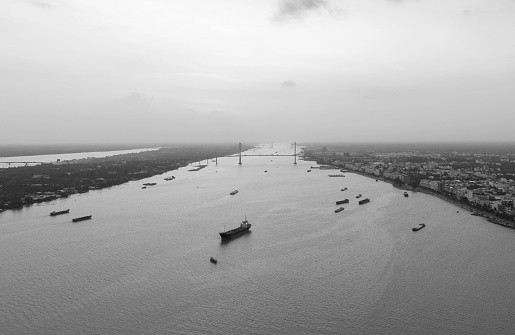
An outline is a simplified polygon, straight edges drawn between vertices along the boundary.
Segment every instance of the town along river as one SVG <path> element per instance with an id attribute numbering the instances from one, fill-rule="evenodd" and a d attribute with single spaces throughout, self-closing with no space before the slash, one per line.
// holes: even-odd
<path id="1" fill-rule="evenodd" d="M 329 178 L 330 171 L 315 169 L 307 173 L 313 162 L 300 161 L 294 166 L 292 157 L 243 157 L 243 166 L 238 165 L 238 157 L 225 157 L 198 171 L 188 173 L 188 167 L 144 180 L 0 214 L 0 334 L 390 334 L 510 334 L 515 328 L 511 308 L 515 299 L 513 272 L 515 265 L 515 231 L 492 224 L 433 196 L 414 192 L 406 199 L 402 191 L 388 184 L 350 173 L 344 178 Z M 237 226 L 246 217 L 252 225 L 251 232 L 222 244 L 218 232 Z M 292 153 L 290 145 L 276 145 L 251 152 Z M 335 213 L 335 201 L 350 198 L 343 212 Z M 49 212 L 70 208 L 70 214 L 51 217 Z M 91 220 L 72 223 L 72 217 L 93 215 Z M 371 202 L 360 206 L 355 196 L 360 193 Z M 427 227 L 415 233 L 411 228 L 424 222 Z M 143 190 L 141 183 L 158 183 Z M 163 179 L 171 174 L 177 178 L 168 182 Z M 217 258 L 217 264 L 210 263 L 210 257 Z"/>

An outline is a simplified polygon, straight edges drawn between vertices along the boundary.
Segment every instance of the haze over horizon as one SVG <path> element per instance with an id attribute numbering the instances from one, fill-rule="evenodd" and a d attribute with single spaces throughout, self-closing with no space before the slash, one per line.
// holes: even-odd
<path id="1" fill-rule="evenodd" d="M 7 0 L 0 3 L 0 103 L 2 114 L 1 143 L 127 143 L 306 141 L 317 142 L 468 142 L 514 142 L 515 72 L 515 45 L 512 41 L 515 28 L 515 0 L 244 0 L 198 0 L 185 2 L 158 0 L 75 0 Z"/>

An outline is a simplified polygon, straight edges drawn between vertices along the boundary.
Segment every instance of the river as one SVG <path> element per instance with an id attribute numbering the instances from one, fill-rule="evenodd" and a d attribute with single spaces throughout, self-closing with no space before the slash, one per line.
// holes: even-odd
<path id="1" fill-rule="evenodd" d="M 295 166 L 292 157 L 262 157 L 242 157 L 243 165 L 239 166 L 237 157 L 225 157 L 197 172 L 188 172 L 188 167 L 143 180 L 0 214 L 0 334 L 512 334 L 515 329 L 511 308 L 515 299 L 515 286 L 512 274 L 515 267 L 515 231 L 492 224 L 436 197 L 412 191 L 407 199 L 402 191 L 386 183 L 351 173 L 343 177 L 327 177 L 333 171 L 314 169 L 306 171 L 316 163 L 299 160 Z M 252 225 L 251 232 L 227 243 L 221 243 L 218 232 L 237 226 L 246 217 Z M 289 144 L 256 148 L 252 153 L 294 153 Z M 343 212 L 335 213 L 335 200 L 350 199 Z M 359 206 L 355 197 L 359 193 L 371 199 L 370 203 Z M 49 217 L 50 211 L 70 208 L 70 214 Z M 91 220 L 74 223 L 70 219 L 84 215 L 93 215 Z M 427 227 L 415 233 L 410 228 L 424 222 Z M 145 182 L 157 182 L 156 186 L 141 188 Z M 208 262 L 211 255 L 218 260 L 218 265 Z M 163 179 L 172 175 L 177 177 L 169 182 Z"/>
<path id="2" fill-rule="evenodd" d="M 78 159 L 91 158 L 93 157 L 98 158 L 123 154 L 143 152 L 144 151 L 158 150 L 160 148 L 144 148 L 140 149 L 133 149 L 112 151 L 90 152 L 71 153 L 63 154 L 57 154 L 37 155 L 27 156 L 5 157 L 0 157 L 0 168 L 4 168 L 21 166 L 30 165 L 36 165 L 38 164 L 31 163 L 27 164 L 23 163 L 10 163 L 12 164 L 2 163 L 3 162 L 29 162 L 48 163 L 55 162 L 59 160 L 62 161 Z"/>

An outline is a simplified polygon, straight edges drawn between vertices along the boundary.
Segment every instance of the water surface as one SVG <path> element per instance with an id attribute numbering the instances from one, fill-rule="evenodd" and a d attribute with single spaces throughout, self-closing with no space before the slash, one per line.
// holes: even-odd
<path id="1" fill-rule="evenodd" d="M 243 165 L 239 167 L 237 157 L 218 158 L 218 166 L 210 161 L 208 167 L 197 172 L 188 172 L 189 167 L 119 186 L 0 214 L 0 334 L 374 334 L 511 334 L 515 328 L 511 310 L 515 296 L 512 274 L 515 267 L 515 232 L 471 215 L 462 209 L 425 194 L 413 193 L 407 198 L 389 184 L 349 173 L 343 178 L 329 178 L 330 171 L 308 169 L 316 163 L 300 161 L 294 166 L 292 157 L 243 157 Z M 246 217 L 252 225 L 251 232 L 228 243 L 221 243 L 218 232 L 237 226 Z M 293 153 L 291 145 L 263 146 L 252 153 Z M 335 213 L 335 200 L 350 199 L 343 212 Z M 355 197 L 359 192 L 372 200 L 369 204 L 359 206 Z M 93 220 L 71 223 L 72 217 L 92 214 Z M 70 208 L 70 214 L 50 217 L 50 211 Z M 411 228 L 422 222 L 428 227 L 413 233 Z M 144 182 L 156 182 L 157 186 L 141 189 Z M 218 258 L 218 264 L 209 263 L 210 256 Z M 164 181 L 165 176 L 176 176 L 174 181 Z M 235 189 L 240 192 L 233 196 L 228 194 Z"/>

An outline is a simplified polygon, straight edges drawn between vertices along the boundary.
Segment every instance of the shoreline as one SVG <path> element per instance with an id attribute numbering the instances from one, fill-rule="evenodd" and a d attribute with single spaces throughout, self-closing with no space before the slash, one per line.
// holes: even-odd
<path id="1" fill-rule="evenodd" d="M 137 150 L 144 150 L 161 147 L 164 145 L 152 144 L 94 144 L 69 144 L 65 145 L 51 144 L 13 145 L 4 145 L 0 145 L 0 158 L 9 158 L 39 156 L 67 155 L 74 154 L 89 153 L 126 151 Z"/>
<path id="2" fill-rule="evenodd" d="M 440 193 L 433 191 L 417 187 L 418 188 L 414 188 L 408 185 L 406 186 L 399 186 L 395 184 L 390 180 L 380 176 L 369 175 L 359 171 L 347 170 L 347 172 L 352 173 L 358 174 L 362 176 L 382 181 L 391 184 L 393 187 L 401 189 L 415 192 L 419 192 L 440 198 L 440 199 L 457 206 L 463 209 L 467 210 L 471 212 L 471 214 L 476 213 L 480 214 L 480 216 L 486 219 L 486 221 L 511 229 L 515 229 L 515 222 L 500 218 L 491 213 L 479 210 L 470 205 L 465 204 L 458 201 L 450 198 Z"/>
<path id="3" fill-rule="evenodd" d="M 191 163 L 206 160 L 210 160 L 216 157 L 225 157 L 237 152 L 235 148 L 228 148 L 220 145 L 207 147 L 196 146 L 161 148 L 157 150 L 136 152 L 96 158 L 91 157 L 60 162 L 0 169 L 0 214 L 6 210 L 16 210 L 37 203 L 49 202 L 78 193 L 86 193 L 90 191 L 103 189 L 163 174 L 186 166 Z"/>

